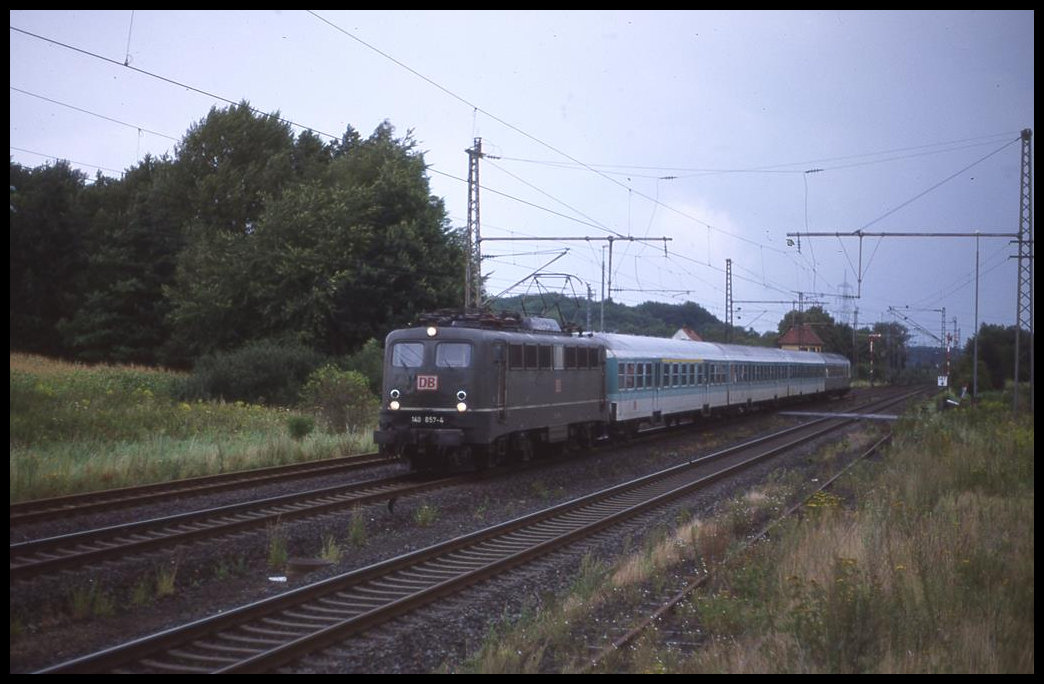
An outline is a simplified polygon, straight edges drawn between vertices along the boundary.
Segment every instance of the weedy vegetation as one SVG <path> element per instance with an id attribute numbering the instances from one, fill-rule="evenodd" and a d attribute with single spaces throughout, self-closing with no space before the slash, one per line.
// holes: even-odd
<path id="1" fill-rule="evenodd" d="M 860 464 L 845 475 L 845 496 L 826 491 L 809 498 L 799 514 L 777 524 L 769 538 L 751 542 L 749 521 L 762 521 L 783 508 L 794 479 L 784 475 L 723 505 L 715 519 L 681 521 L 676 532 L 629 556 L 603 574 L 600 583 L 541 603 L 520 619 L 496 625 L 466 671 L 519 673 L 588 671 L 591 661 L 589 635 L 607 622 L 625 629 L 649 608 L 638 608 L 638 599 L 654 593 L 664 573 L 710 573 L 708 582 L 674 610 L 691 647 L 681 650 L 652 632 L 601 663 L 595 671 L 624 673 L 1034 673 L 1034 476 L 1032 415 L 1013 417 L 1010 401 L 985 401 L 940 413 L 930 406 L 895 425 L 893 443 L 882 458 Z"/>
<path id="2" fill-rule="evenodd" d="M 315 402 L 287 409 L 240 402 L 182 400 L 188 374 L 142 367 L 71 364 L 29 355 L 10 354 L 10 498 L 12 502 L 319 459 L 374 450 L 370 433 L 359 413 L 353 414 L 353 429 L 316 430 Z M 372 407 L 368 396 L 362 403 Z"/>

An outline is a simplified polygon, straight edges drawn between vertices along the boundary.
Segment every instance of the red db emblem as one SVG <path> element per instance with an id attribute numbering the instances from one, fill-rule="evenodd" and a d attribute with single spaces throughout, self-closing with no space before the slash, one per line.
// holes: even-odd
<path id="1" fill-rule="evenodd" d="M 418 375 L 416 379 L 416 386 L 418 391 L 433 391 L 438 389 L 438 376 L 434 375 Z"/>

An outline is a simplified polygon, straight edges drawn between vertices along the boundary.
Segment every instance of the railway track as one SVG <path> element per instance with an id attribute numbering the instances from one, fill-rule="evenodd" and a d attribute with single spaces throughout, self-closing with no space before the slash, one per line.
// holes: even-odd
<path id="1" fill-rule="evenodd" d="M 10 505 L 10 526 L 13 528 L 62 517 L 72 517 L 142 505 L 154 502 L 260 486 L 271 483 L 312 477 L 334 475 L 345 472 L 391 464 L 394 460 L 371 454 L 338 457 L 309 462 L 240 471 L 167 482 L 19 502 Z"/>
<path id="2" fill-rule="evenodd" d="M 295 661 L 360 634 L 394 618 L 457 593 L 466 588 L 636 518 L 771 457 L 842 428 L 853 419 L 821 418 L 593 494 L 502 524 L 482 530 L 179 627 L 46 668 L 43 673 L 75 672 L 168 673 L 272 672 L 291 667 Z"/>
<path id="3" fill-rule="evenodd" d="M 42 575 L 210 539 L 215 539 L 253 529 L 262 529 L 273 523 L 318 516 L 331 512 L 457 484 L 472 479 L 465 476 L 425 479 L 404 475 L 329 487 L 136 522 L 11 544 L 10 549 L 10 583 L 34 579 Z"/>

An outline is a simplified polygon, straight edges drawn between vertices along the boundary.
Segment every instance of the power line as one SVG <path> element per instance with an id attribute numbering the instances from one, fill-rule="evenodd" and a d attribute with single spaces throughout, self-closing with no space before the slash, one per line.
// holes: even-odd
<path id="1" fill-rule="evenodd" d="M 133 124 L 129 123 L 66 103 L 18 88 L 14 86 L 10 86 L 10 90 L 17 92 L 60 106 L 108 121 L 143 132 L 169 139 L 178 143 L 180 139 Z"/>
<path id="2" fill-rule="evenodd" d="M 22 29 L 12 26 L 11 30 L 43 41 L 135 72 L 206 96 L 215 100 L 227 103 L 233 106 L 240 106 L 243 102 L 237 102 L 219 95 L 158 74 L 123 63 L 93 52 Z M 262 117 L 269 117 L 288 125 L 310 131 L 334 140 L 339 140 L 340 137 L 318 130 L 272 114 L 263 112 L 253 107 L 247 106 L 249 110 Z"/>

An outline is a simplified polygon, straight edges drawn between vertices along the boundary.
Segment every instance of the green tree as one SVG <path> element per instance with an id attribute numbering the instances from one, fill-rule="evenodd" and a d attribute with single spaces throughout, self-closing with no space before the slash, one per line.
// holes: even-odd
<path id="1" fill-rule="evenodd" d="M 1006 381 L 1014 380 L 1015 352 L 1015 326 L 1006 326 L 981 324 L 978 334 L 979 386 L 980 391 L 988 389 L 1000 390 L 1004 388 Z M 955 365 L 955 386 L 972 385 L 972 363 L 975 353 L 975 336 L 967 340 L 962 355 Z M 1029 352 L 1034 341 L 1027 331 L 1023 331 L 1020 337 L 1020 352 L 1019 365 L 1021 382 L 1027 382 L 1029 378 Z"/>
<path id="2" fill-rule="evenodd" d="M 64 161 L 31 169 L 10 162 L 9 236 L 10 314 L 10 349 L 58 356 L 67 355 L 67 350 L 55 330 L 59 321 L 71 317 L 79 306 L 88 264 L 84 244 L 87 228 L 87 213 L 84 202 L 85 175 Z"/>
<path id="3" fill-rule="evenodd" d="M 414 317 L 417 312 L 460 302 L 464 249 L 448 224 L 442 200 L 431 196 L 424 161 L 410 135 L 398 140 L 387 121 L 364 141 L 350 127 L 341 140 L 322 150 L 310 132 L 294 141 L 288 129 L 274 117 L 256 117 L 243 105 L 224 112 L 212 111 L 207 120 L 190 132 L 177 163 L 179 175 L 190 185 L 189 203 L 193 210 L 173 285 L 166 289 L 171 301 L 176 346 L 190 357 L 236 348 L 253 339 L 288 337 L 330 356 L 342 356 Z"/>
<path id="4" fill-rule="evenodd" d="M 906 367 L 908 342 L 910 337 L 908 330 L 902 325 L 896 322 L 877 322 L 873 325 L 871 333 L 866 336 L 868 341 L 866 358 L 873 362 L 873 377 L 875 381 L 896 381 Z M 870 334 L 873 335 L 873 345 L 869 345 Z"/>
<path id="5" fill-rule="evenodd" d="M 252 308 L 250 257 L 253 235 L 268 202 L 294 181 L 295 149 L 291 128 L 276 115 L 256 115 L 247 102 L 222 110 L 212 109 L 207 117 L 188 131 L 177 151 L 173 173 L 184 190 L 188 212 L 184 225 L 185 245 L 179 254 L 174 281 L 164 290 L 171 306 L 170 321 L 174 331 L 166 354 L 191 359 L 213 351 L 233 349 L 257 337 L 257 310 Z M 298 166 L 305 165 L 301 159 L 315 160 L 316 154 L 302 154 L 298 149 Z"/>
<path id="6" fill-rule="evenodd" d="M 350 129 L 340 145 L 322 186 L 305 186 L 285 195 L 266 216 L 261 232 L 268 246 L 255 256 L 270 267 L 255 269 L 255 273 L 280 278 L 260 288 L 283 293 L 282 313 L 301 335 L 325 353 L 338 356 L 355 351 L 370 338 L 382 339 L 387 332 L 410 321 L 420 312 L 455 305 L 462 300 L 462 278 L 465 250 L 458 234 L 449 228 L 443 201 L 431 195 L 423 159 L 411 135 L 396 140 L 392 126 L 385 121 L 367 140 L 361 140 Z M 285 258 L 292 248 L 297 251 L 294 259 Z"/>
<path id="7" fill-rule="evenodd" d="M 163 287 L 172 284 L 176 259 L 182 243 L 180 227 L 184 202 L 169 181 L 171 160 L 148 157 L 127 171 L 122 180 L 98 178 L 88 190 L 92 207 L 89 233 L 84 245 L 89 266 L 82 303 L 70 318 L 57 326 L 66 343 L 78 358 L 89 361 L 130 362 L 152 364 L 161 361 L 159 353 L 171 334 L 166 318 L 170 308 L 163 294 Z"/>

